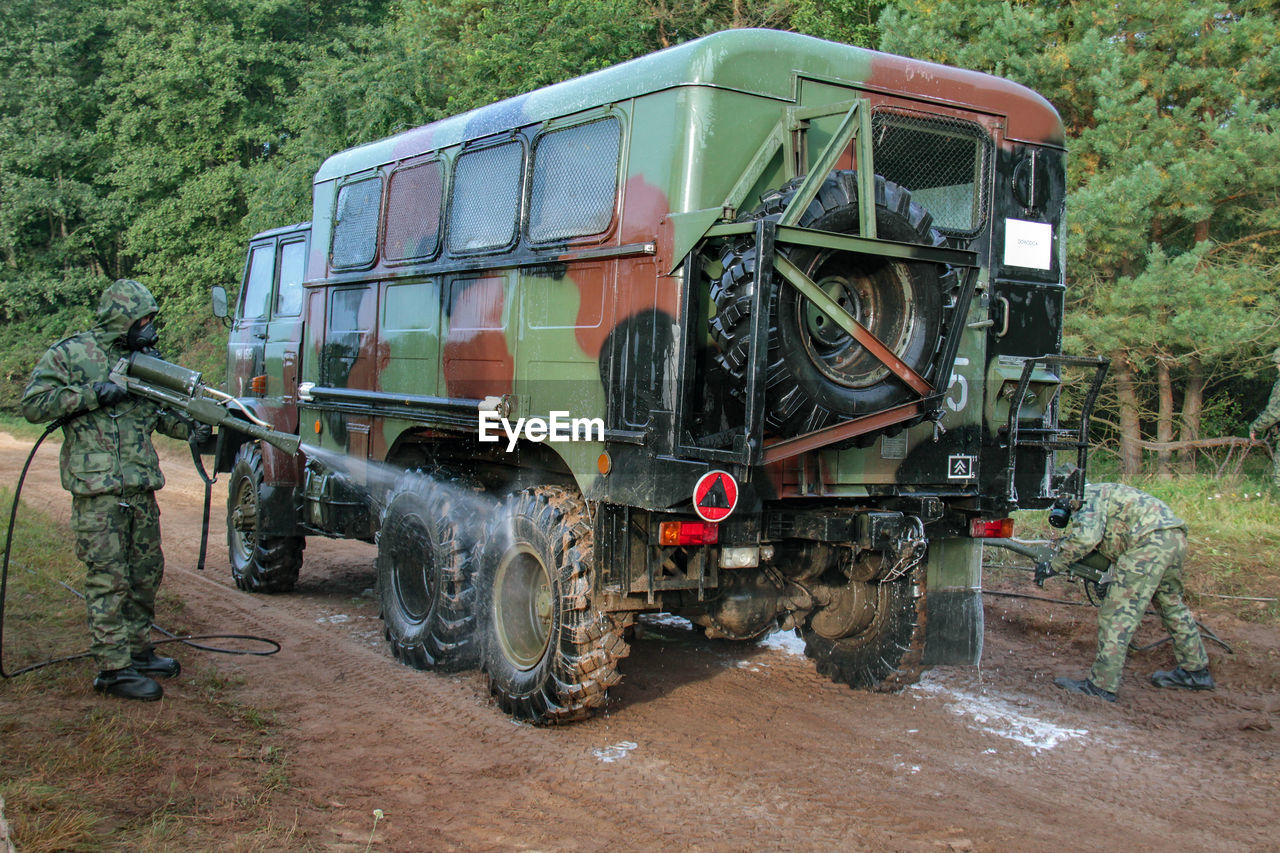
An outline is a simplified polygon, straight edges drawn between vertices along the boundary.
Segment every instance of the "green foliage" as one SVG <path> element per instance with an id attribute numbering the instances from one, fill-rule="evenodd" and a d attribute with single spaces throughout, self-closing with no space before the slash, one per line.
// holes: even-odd
<path id="1" fill-rule="evenodd" d="M 887 3 L 880 0 L 802 0 L 798 0 L 791 22 L 797 31 L 825 39 L 842 42 L 868 48 L 875 48 L 880 40 L 880 31 L 876 21 Z"/>
<path id="2" fill-rule="evenodd" d="M 1070 145 L 1068 346 L 1078 351 L 1122 355 L 1134 370 L 1141 401 L 1157 399 L 1157 364 L 1168 367 L 1172 397 L 1180 397 L 1181 383 L 1195 379 L 1209 383 L 1253 372 L 1280 340 L 1275 282 L 1280 271 L 1280 120 L 1275 93 L 1280 90 L 1279 16 L 1274 4 L 1185 3 L 1178 0 L 990 3 L 983 0 L 898 0 L 880 20 L 884 49 L 1008 76 L 1041 92 L 1061 109 Z M 1193 431 L 1200 414 L 1193 397 L 1184 412 Z"/>
<path id="3" fill-rule="evenodd" d="M 1035 87 L 1059 106 L 1071 138 L 1068 345 L 1079 351 L 1124 352 L 1133 358 L 1141 392 L 1153 397 L 1152 365 L 1170 363 L 1175 383 L 1200 370 L 1209 389 L 1247 374 L 1269 382 L 1264 355 L 1280 341 L 1274 283 L 1280 275 L 1280 137 L 1276 124 L 1280 61 L 1274 4 L 1087 2 L 1073 4 L 974 0 L 714 0 L 356 0 L 336 5 L 297 0 L 14 0 L 0 7 L 0 409 L 11 408 L 34 358 L 48 342 L 86 327 L 97 292 L 114 277 L 141 277 L 161 300 L 168 353 L 220 373 L 222 329 L 207 314 L 209 285 L 237 286 L 245 238 L 259 230 L 310 218 L 310 178 L 323 158 L 339 150 L 728 27 L 772 26 L 860 44 L 993 72 Z M 1216 428 L 1237 419 L 1205 419 Z"/>

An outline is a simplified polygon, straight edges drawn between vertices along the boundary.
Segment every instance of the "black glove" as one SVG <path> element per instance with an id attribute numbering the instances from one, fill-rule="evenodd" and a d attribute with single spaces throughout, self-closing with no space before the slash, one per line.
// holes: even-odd
<path id="1" fill-rule="evenodd" d="M 129 391 L 125 388 L 110 381 L 100 381 L 94 383 L 92 387 L 95 393 L 100 407 L 109 407 L 121 402 L 129 396 Z"/>
<path id="2" fill-rule="evenodd" d="M 1052 569 L 1050 561 L 1038 561 L 1035 565 L 1035 571 L 1034 580 L 1037 586 L 1043 587 L 1044 581 L 1058 574 L 1059 573 Z"/>
<path id="3" fill-rule="evenodd" d="M 197 422 L 189 426 L 189 439 L 197 445 L 202 445 L 208 442 L 212 438 L 213 428 L 209 425 Z"/>

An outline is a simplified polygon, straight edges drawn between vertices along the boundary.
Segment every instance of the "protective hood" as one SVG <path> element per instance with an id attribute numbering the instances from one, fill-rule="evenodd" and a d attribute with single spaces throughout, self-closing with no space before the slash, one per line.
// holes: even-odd
<path id="1" fill-rule="evenodd" d="M 103 294 L 98 305 L 95 329 L 108 344 L 122 340 L 130 327 L 136 320 L 158 311 L 158 304 L 147 288 L 140 282 L 128 279 L 116 280 Z"/>

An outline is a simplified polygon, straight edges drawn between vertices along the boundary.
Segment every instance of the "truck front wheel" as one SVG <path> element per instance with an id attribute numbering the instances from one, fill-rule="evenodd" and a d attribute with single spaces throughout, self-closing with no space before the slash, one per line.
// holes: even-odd
<path id="1" fill-rule="evenodd" d="M 245 442 L 237 450 L 230 476 L 227 507 L 227 530 L 228 552 L 233 578 L 240 589 L 252 592 L 288 592 L 295 586 L 303 559 L 306 538 L 299 536 L 267 536 L 261 534 L 260 498 L 263 478 L 263 462 L 258 442 Z"/>
<path id="2" fill-rule="evenodd" d="M 591 603 L 593 538 L 584 500 L 575 492 L 556 485 L 523 490 L 509 497 L 491 523 L 479 554 L 479 586 L 484 627 L 483 668 L 488 675 L 491 692 L 503 709 L 514 717 L 540 723 L 560 723 L 583 719 L 605 704 L 607 689 L 620 681 L 617 664 L 627 653 L 623 621 L 593 607 Z"/>

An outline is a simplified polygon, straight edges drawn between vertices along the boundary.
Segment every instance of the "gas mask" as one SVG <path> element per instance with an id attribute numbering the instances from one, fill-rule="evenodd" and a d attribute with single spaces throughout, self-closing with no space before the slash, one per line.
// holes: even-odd
<path id="1" fill-rule="evenodd" d="M 1067 527 L 1070 522 L 1072 514 L 1078 502 L 1068 496 L 1060 496 L 1055 501 L 1049 511 L 1048 522 L 1052 527 L 1060 529 Z"/>
<path id="2" fill-rule="evenodd" d="M 141 318 L 131 325 L 126 335 L 126 348 L 133 352 L 142 352 L 149 353 L 154 350 L 158 342 L 158 331 L 153 321 L 143 325 L 143 320 L 148 318 Z"/>

